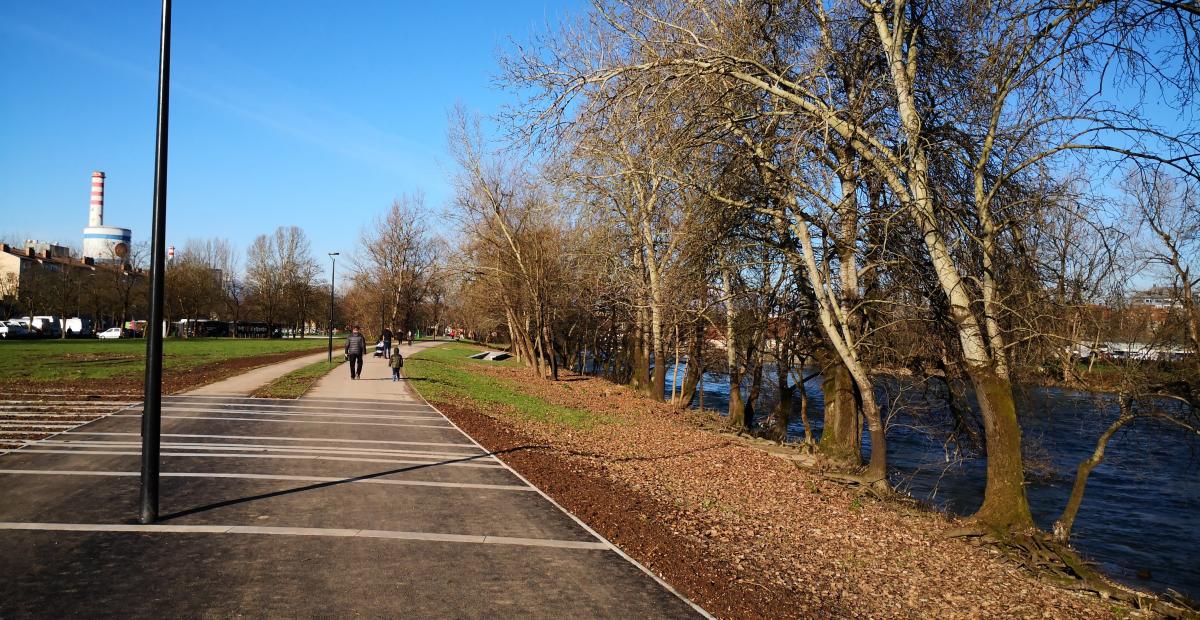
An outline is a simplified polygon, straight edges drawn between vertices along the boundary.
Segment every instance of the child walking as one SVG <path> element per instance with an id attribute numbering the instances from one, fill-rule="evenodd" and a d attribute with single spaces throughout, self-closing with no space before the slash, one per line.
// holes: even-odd
<path id="1" fill-rule="evenodd" d="M 400 370 L 403 365 L 403 359 L 398 346 L 392 348 L 391 356 L 389 360 L 389 365 L 392 370 L 392 380 L 395 382 L 400 380 Z"/>

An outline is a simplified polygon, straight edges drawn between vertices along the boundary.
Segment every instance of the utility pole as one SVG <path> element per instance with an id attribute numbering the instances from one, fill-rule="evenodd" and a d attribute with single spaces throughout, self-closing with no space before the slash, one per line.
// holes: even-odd
<path id="1" fill-rule="evenodd" d="M 171 0 L 163 0 L 160 42 L 160 66 L 155 159 L 149 324 L 147 328 L 147 351 L 141 433 L 142 437 L 141 485 L 139 521 L 143 524 L 150 524 L 158 520 L 159 494 L 162 366 L 164 318 L 165 227 L 167 190 L 171 15 Z"/>
<path id="2" fill-rule="evenodd" d="M 335 287 L 336 261 L 335 257 L 341 254 L 338 252 L 327 253 L 331 260 L 331 271 L 330 300 L 328 330 L 328 363 L 332 363 L 333 339 L 334 313 L 335 301 L 334 293 Z"/>

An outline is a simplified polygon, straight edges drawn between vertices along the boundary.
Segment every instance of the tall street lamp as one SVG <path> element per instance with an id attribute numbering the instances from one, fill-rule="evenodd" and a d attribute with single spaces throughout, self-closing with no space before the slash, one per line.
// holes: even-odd
<path id="1" fill-rule="evenodd" d="M 336 261 L 335 257 L 341 254 L 338 252 L 327 253 L 331 260 L 331 275 L 330 298 L 329 318 L 328 327 L 328 363 L 332 363 L 333 340 L 334 310 L 334 288 L 336 268 Z"/>
<path id="2" fill-rule="evenodd" d="M 150 524 L 158 520 L 160 454 L 162 358 L 164 319 L 165 224 L 167 193 L 167 175 L 171 16 L 171 0 L 163 0 L 160 42 L 160 65 L 158 97 L 158 119 L 156 135 L 152 237 L 150 305 L 146 338 L 147 350 L 141 432 L 142 450 L 139 520 L 141 524 Z"/>

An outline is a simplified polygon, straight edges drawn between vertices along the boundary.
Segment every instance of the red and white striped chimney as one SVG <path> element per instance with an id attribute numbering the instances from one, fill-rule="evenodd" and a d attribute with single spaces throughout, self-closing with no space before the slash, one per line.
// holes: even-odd
<path id="1" fill-rule="evenodd" d="M 89 214 L 89 227 L 98 227 L 103 226 L 103 213 L 104 191 L 105 173 L 97 171 L 92 173 L 91 184 L 91 192 Z"/>

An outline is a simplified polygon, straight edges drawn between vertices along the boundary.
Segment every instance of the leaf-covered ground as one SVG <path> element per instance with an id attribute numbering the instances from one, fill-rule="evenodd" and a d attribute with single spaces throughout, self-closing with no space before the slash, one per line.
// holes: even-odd
<path id="1" fill-rule="evenodd" d="M 453 369 L 441 372 L 439 389 L 429 390 L 434 381 L 416 380 L 412 383 L 491 450 L 519 448 L 503 458 L 607 537 L 718 617 L 1009 618 L 1121 618 L 1132 613 L 1127 608 L 1034 580 L 991 548 L 943 536 L 957 524 L 945 515 L 876 500 L 737 439 L 701 429 L 694 414 L 679 412 L 601 379 L 573 376 L 559 382 L 539 381 L 522 367 L 465 360 L 466 349 L 441 350 L 436 363 Z M 514 406 L 473 399 L 471 389 L 454 387 L 456 373 L 547 404 L 593 415 L 598 423 L 582 424 L 522 415 Z M 419 355 L 407 369 L 419 378 L 423 364 Z"/>

